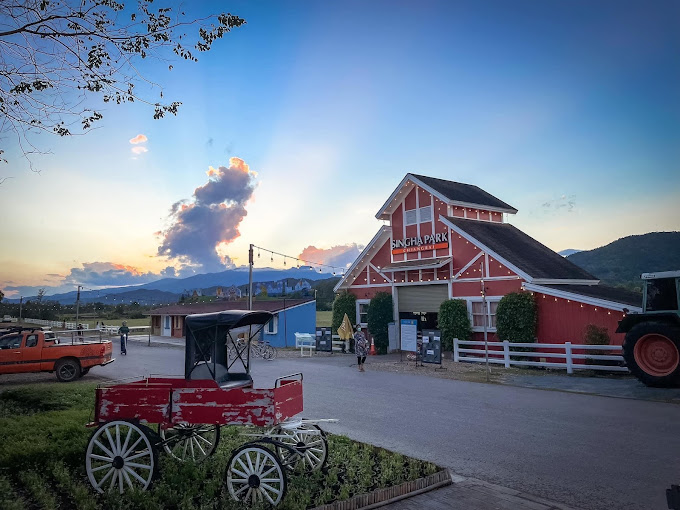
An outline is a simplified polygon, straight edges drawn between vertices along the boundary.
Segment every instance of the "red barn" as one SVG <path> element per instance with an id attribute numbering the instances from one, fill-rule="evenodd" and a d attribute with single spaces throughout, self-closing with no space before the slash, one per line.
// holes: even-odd
<path id="1" fill-rule="evenodd" d="M 583 343 L 584 331 L 588 323 L 606 327 L 614 344 L 621 344 L 624 336 L 613 332 L 626 311 L 641 311 L 641 295 L 600 284 L 598 279 L 505 221 L 508 215 L 517 213 L 515 208 L 475 186 L 408 173 L 375 216 L 386 222 L 336 285 L 335 291 L 346 290 L 357 296 L 356 322 L 366 325 L 366 310 L 371 298 L 378 292 L 391 292 L 394 303 L 394 319 L 418 319 L 419 329 L 437 327 L 437 316 L 440 304 L 450 298 L 465 300 L 475 336 L 480 336 L 486 320 L 490 340 L 495 340 L 495 314 L 498 302 L 507 293 L 523 290 L 533 292 L 538 302 L 538 341 L 544 343 Z M 481 285 L 483 279 L 489 305 L 486 318 L 482 307 Z"/>

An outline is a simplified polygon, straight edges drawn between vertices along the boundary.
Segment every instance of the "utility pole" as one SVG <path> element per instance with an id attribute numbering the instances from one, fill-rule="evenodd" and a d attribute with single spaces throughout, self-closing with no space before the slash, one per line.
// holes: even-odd
<path id="1" fill-rule="evenodd" d="M 80 285 L 78 285 L 77 288 L 76 310 L 76 328 L 77 328 L 79 320 L 79 307 L 80 295 L 80 291 L 83 287 Z"/>
<path id="2" fill-rule="evenodd" d="M 488 337 L 487 328 L 488 318 L 489 318 L 484 279 L 484 262 L 480 263 L 481 285 L 481 290 L 483 309 L 484 316 L 483 319 L 483 328 L 485 351 L 486 375 L 486 381 L 490 382 L 489 356 L 488 351 Z"/>
<path id="3" fill-rule="evenodd" d="M 253 273 L 254 255 L 253 244 L 249 244 L 249 275 L 248 298 L 248 309 L 252 311 L 252 306 L 253 298 L 252 300 L 253 290 Z"/>
<path id="4" fill-rule="evenodd" d="M 22 320 L 22 312 L 23 296 L 20 296 L 20 300 L 19 315 L 19 321 L 21 324 Z"/>

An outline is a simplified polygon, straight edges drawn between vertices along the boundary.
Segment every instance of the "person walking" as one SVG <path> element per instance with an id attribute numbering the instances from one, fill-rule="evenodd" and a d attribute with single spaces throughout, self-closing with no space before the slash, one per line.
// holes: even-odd
<path id="1" fill-rule="evenodd" d="M 365 361 L 368 354 L 368 342 L 362 331 L 361 325 L 357 325 L 356 330 L 354 337 L 355 351 L 357 358 L 358 369 L 361 373 L 365 371 L 364 366 Z"/>
<path id="2" fill-rule="evenodd" d="M 123 321 L 122 326 L 119 328 L 118 333 L 120 334 L 121 344 L 121 353 L 122 355 L 126 355 L 126 346 L 129 330 L 126 321 Z"/>

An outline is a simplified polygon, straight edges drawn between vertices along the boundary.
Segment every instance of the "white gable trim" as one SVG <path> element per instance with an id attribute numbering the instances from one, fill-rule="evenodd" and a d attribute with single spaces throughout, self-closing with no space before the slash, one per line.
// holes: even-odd
<path id="1" fill-rule="evenodd" d="M 642 312 L 642 308 L 628 304 L 615 302 L 566 291 L 559 290 L 525 282 L 522 287 L 526 290 L 552 296 L 559 298 L 566 299 L 582 303 L 622 312 L 626 309 L 631 312 Z"/>
<path id="2" fill-rule="evenodd" d="M 387 226 L 382 226 L 370 242 L 366 246 L 352 264 L 345 272 L 343 276 L 333 289 L 334 294 L 341 288 L 348 288 L 354 280 L 351 276 L 352 272 L 356 270 L 361 261 L 367 256 L 377 242 L 384 236 L 389 236 L 391 232 L 391 227 Z M 369 259 L 366 264 L 368 268 Z"/>

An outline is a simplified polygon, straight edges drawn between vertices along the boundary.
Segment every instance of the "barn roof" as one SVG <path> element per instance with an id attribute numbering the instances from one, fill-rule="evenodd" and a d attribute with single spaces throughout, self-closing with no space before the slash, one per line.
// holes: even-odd
<path id="1" fill-rule="evenodd" d="M 508 204 L 475 185 L 468 184 L 415 174 L 410 174 L 414 177 L 426 185 L 430 187 L 451 201 L 464 204 L 472 204 L 480 206 L 486 206 L 500 209 L 504 209 L 516 213 L 516 209 Z"/>
<path id="2" fill-rule="evenodd" d="M 497 259 L 514 270 L 519 270 L 520 275 L 530 280 L 544 280 L 540 283 L 550 283 L 550 280 L 572 280 L 572 283 L 585 283 L 596 284 L 599 280 L 589 273 L 510 224 L 471 220 L 454 217 L 445 217 L 445 222 L 449 224 L 451 228 L 484 250 L 496 255 Z"/>
<path id="3" fill-rule="evenodd" d="M 248 305 L 247 301 L 217 301 L 209 303 L 200 303 L 178 304 L 161 307 L 150 311 L 149 315 L 179 315 L 184 316 L 188 315 L 221 312 L 229 310 L 247 310 Z M 253 311 L 265 311 L 275 313 L 284 309 L 284 300 L 275 300 L 259 301 L 253 300 Z M 313 297 L 308 299 L 285 299 L 285 310 L 290 308 L 315 301 Z"/>
<path id="4" fill-rule="evenodd" d="M 609 286 L 600 284 L 596 285 L 546 284 L 541 286 L 549 289 L 577 294 L 604 300 L 631 305 L 633 307 L 642 307 L 642 294 L 624 289 Z"/>

